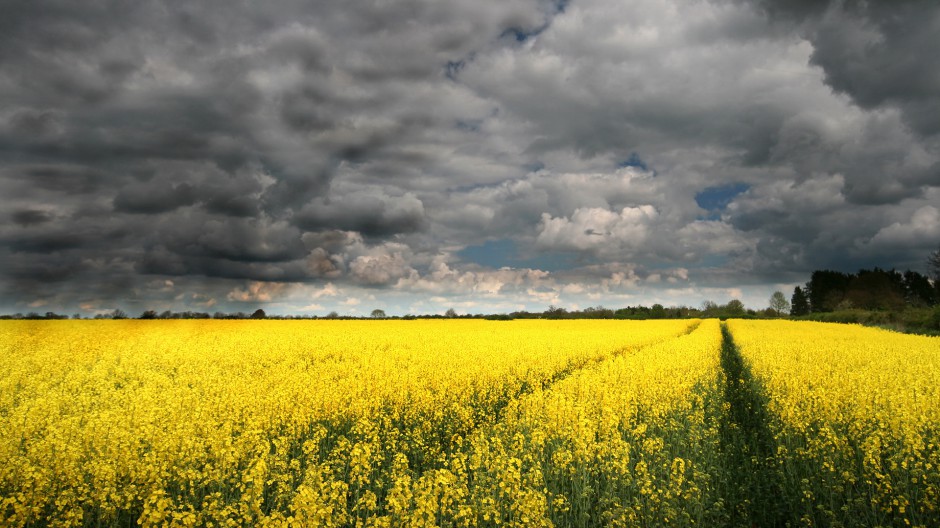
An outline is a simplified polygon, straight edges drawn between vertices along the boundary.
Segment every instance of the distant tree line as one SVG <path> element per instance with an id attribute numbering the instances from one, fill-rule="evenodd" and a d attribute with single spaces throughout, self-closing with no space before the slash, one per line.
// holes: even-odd
<path id="1" fill-rule="evenodd" d="M 718 304 L 712 301 L 705 301 L 700 308 L 681 306 L 666 307 L 661 304 L 629 306 L 617 309 L 606 308 L 602 306 L 588 307 L 581 310 L 569 310 L 561 307 L 551 306 L 543 311 L 518 311 L 506 314 L 470 314 L 458 315 L 455 310 L 449 309 L 443 314 L 389 316 L 381 309 L 372 310 L 368 316 L 341 315 L 334 311 L 325 316 L 307 315 L 267 315 L 262 308 L 251 313 L 241 312 L 227 313 L 218 311 L 211 314 L 207 312 L 183 311 L 179 312 L 147 310 L 135 318 L 148 320 L 163 319 L 272 319 L 283 320 L 306 319 L 451 319 L 455 318 L 501 320 L 524 319 L 674 319 L 708 317 L 757 317 L 778 315 L 771 309 L 757 311 L 746 308 L 740 300 L 734 299 L 725 304 Z M 31 312 L 26 314 L 0 315 L 0 319 L 69 319 L 69 316 L 48 312 L 44 314 Z M 87 319 L 127 319 L 131 318 L 122 310 L 116 310 L 97 314 Z M 72 319 L 82 319 L 81 314 L 73 314 Z"/>
<path id="2" fill-rule="evenodd" d="M 584 308 L 583 310 L 568 310 L 564 308 L 552 306 L 542 312 L 519 311 L 506 314 L 495 314 L 482 316 L 487 319 L 503 320 L 518 319 L 627 319 L 632 320 L 655 319 L 714 318 L 741 318 L 774 317 L 779 315 L 770 308 L 758 311 L 746 308 L 742 301 L 734 298 L 725 304 L 719 304 L 709 300 L 704 301 L 700 309 L 683 305 L 667 307 L 661 304 L 629 306 L 617 309 L 611 309 L 601 306 Z"/>
<path id="3" fill-rule="evenodd" d="M 791 315 L 800 316 L 815 313 L 854 309 L 877 311 L 899 311 L 907 307 L 920 308 L 937 306 L 940 302 L 940 281 L 931 281 L 929 277 L 910 270 L 902 272 L 875 268 L 870 270 L 863 269 L 854 274 L 830 270 L 818 270 L 813 272 L 809 281 L 804 286 L 795 288 L 791 300 Z"/>
<path id="4" fill-rule="evenodd" d="M 909 329 L 933 331 L 940 330 L 940 248 L 927 259 L 929 275 L 908 270 L 903 272 L 878 268 L 851 273 L 829 270 L 814 270 L 808 282 L 795 288 L 789 302 L 782 292 L 773 292 L 767 308 L 760 310 L 749 309 L 739 300 L 733 299 L 722 305 L 706 299 L 699 308 L 684 306 L 665 307 L 661 304 L 629 306 L 617 309 L 599 306 L 573 310 L 552 306 L 541 312 L 520 311 L 497 314 L 471 314 L 459 315 L 452 307 L 443 314 L 388 316 L 383 309 L 373 309 L 368 316 L 341 315 L 334 311 L 325 316 L 305 315 L 269 315 L 261 308 L 253 312 L 215 313 L 184 311 L 180 312 L 147 310 L 140 314 L 139 319 L 396 319 L 402 320 L 454 318 L 500 320 L 525 319 L 671 319 L 694 318 L 774 318 L 786 315 L 832 321 L 901 326 Z M 0 319 L 66 319 L 70 317 L 52 312 L 30 312 L 26 314 L 0 315 Z M 125 319 L 129 317 L 123 310 L 115 310 L 94 315 L 92 319 Z M 72 319 L 82 319 L 81 314 L 73 314 Z M 853 313 L 823 317 L 818 314 L 842 314 Z"/>
<path id="5" fill-rule="evenodd" d="M 237 312 L 232 313 L 216 312 L 212 314 L 205 312 L 186 311 L 176 312 L 168 310 L 159 313 L 154 310 L 146 310 L 135 318 L 148 320 L 153 319 L 263 319 L 268 317 L 262 309 L 257 309 L 253 313 Z M 46 320 L 69 319 L 69 315 L 63 315 L 52 312 L 46 312 L 42 314 L 35 312 L 30 312 L 26 314 L 18 313 L 10 315 L 0 315 L 0 319 L 39 319 Z M 127 319 L 132 318 L 120 308 L 106 312 L 98 313 L 85 319 Z M 274 316 L 270 318 L 285 319 L 304 319 L 317 318 L 314 316 Z M 81 314 L 76 313 L 71 316 L 72 319 L 83 319 Z"/>
<path id="6" fill-rule="evenodd" d="M 790 315 L 795 318 L 830 322 L 853 323 L 882 327 L 907 332 L 940 335 L 940 248 L 927 257 L 927 275 L 912 271 L 885 270 L 880 268 L 858 270 L 857 274 L 828 270 L 815 270 L 806 284 L 795 288 L 791 300 Z"/>

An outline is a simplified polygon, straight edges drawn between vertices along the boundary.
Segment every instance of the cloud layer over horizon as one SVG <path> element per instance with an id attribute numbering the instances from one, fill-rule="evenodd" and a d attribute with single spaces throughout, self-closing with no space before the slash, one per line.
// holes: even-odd
<path id="1" fill-rule="evenodd" d="M 814 269 L 854 270 L 872 266 L 923 269 L 926 256 L 940 245 L 940 33 L 940 7 L 932 2 L 733 0 L 506 0 L 478 3 L 432 0 L 275 1 L 258 4 L 40 0 L 8 6 L 0 23 L 0 162 L 4 222 L 0 226 L 0 311 L 102 312 L 155 310 L 249 311 L 260 306 L 273 313 L 440 313 L 451 307 L 462 313 L 645 304 L 688 305 L 739 298 L 752 308 L 763 308 L 774 289 L 788 293 Z"/>

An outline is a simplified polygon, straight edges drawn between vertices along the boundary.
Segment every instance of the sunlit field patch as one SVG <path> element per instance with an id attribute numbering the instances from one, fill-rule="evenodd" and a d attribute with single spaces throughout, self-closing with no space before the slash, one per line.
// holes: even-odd
<path id="1" fill-rule="evenodd" d="M 0 526 L 536 526 L 939 525 L 940 340 L 850 326 L 781 321 L 666 321 L 504 321 L 456 320 L 378 321 L 3 321 L 0 329 Z"/>
<path id="2" fill-rule="evenodd" d="M 0 486 L 3 524 L 134 524 L 228 525 L 252 524 L 345 525 L 359 521 L 388 522 L 429 506 L 419 498 L 425 487 L 450 489 L 449 483 L 437 483 L 435 473 L 450 467 L 468 449 L 467 440 L 477 430 L 499 420 L 506 406 L 527 392 L 537 391 L 585 365 L 675 338 L 694 324 L 688 321 L 636 323 L 606 322 L 360 321 L 356 322 L 226 321 L 85 321 L 23 322 L 0 325 Z"/>
<path id="3" fill-rule="evenodd" d="M 940 338 L 905 335 L 883 330 L 850 325 L 805 322 L 733 321 L 727 323 L 735 343 L 763 389 L 769 416 L 768 424 L 777 445 L 777 477 L 791 516 L 806 525 L 916 526 L 940 526 Z"/>

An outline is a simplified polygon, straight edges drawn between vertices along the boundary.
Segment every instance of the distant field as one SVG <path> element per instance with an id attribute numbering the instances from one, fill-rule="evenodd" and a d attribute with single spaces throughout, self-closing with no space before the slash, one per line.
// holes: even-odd
<path id="1" fill-rule="evenodd" d="M 851 326 L 807 322 L 687 320 L 651 321 L 121 321 L 0 321 L 0 526 L 625 526 L 940 525 L 940 340 Z"/>

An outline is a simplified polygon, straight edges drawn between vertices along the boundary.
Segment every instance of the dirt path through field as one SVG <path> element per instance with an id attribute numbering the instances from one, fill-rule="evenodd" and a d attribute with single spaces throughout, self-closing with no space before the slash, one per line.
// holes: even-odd
<path id="1" fill-rule="evenodd" d="M 720 425 L 721 437 L 721 448 L 725 470 L 724 481 L 731 525 L 760 527 L 771 526 L 785 526 L 792 523 L 792 510 L 785 500 L 780 485 L 776 455 L 777 447 L 768 423 L 766 400 L 759 382 L 753 378 L 748 366 L 736 348 L 726 325 L 722 322 L 721 329 L 723 338 L 721 364 L 725 377 L 724 396 L 728 406 Z"/>

